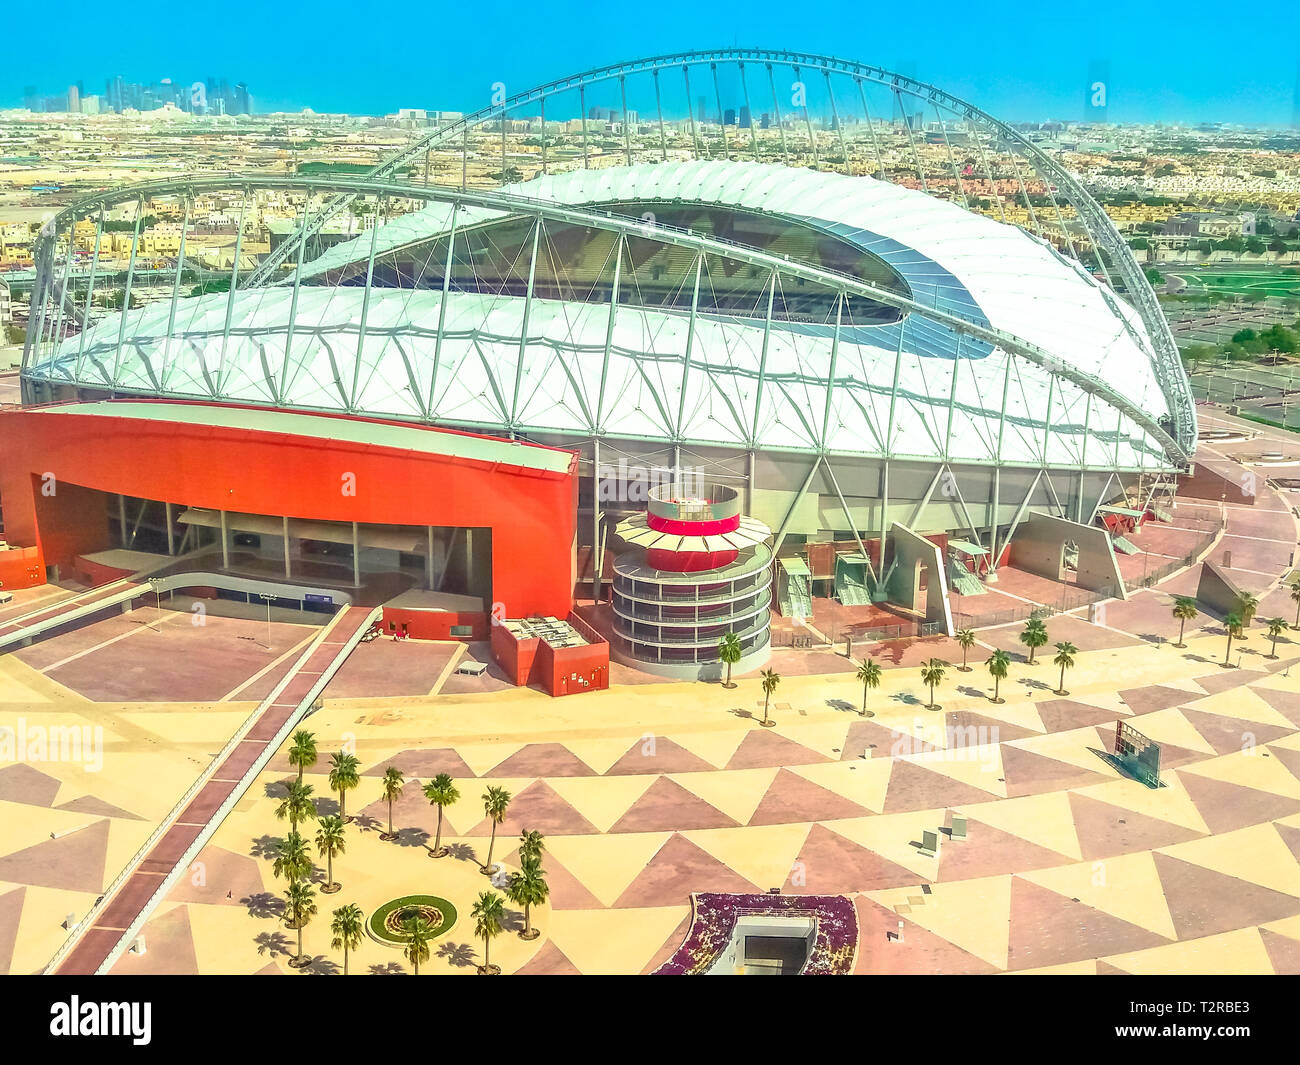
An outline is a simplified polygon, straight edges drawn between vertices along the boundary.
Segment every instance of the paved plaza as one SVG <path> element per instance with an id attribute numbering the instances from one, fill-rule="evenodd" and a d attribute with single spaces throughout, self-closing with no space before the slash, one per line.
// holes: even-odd
<path id="1" fill-rule="evenodd" d="M 348 797 L 347 851 L 333 865 L 341 892 L 316 895 L 320 912 L 302 933 L 312 972 L 340 972 L 341 954 L 329 948 L 329 911 L 352 902 L 368 913 L 395 897 L 424 892 L 450 900 L 460 914 L 421 972 L 473 973 L 483 957 L 469 910 L 482 889 L 490 828 L 479 797 L 494 784 L 514 796 L 492 857 L 514 870 L 520 831 L 543 832 L 550 900 L 531 914 L 540 938 L 524 942 L 513 906 L 491 957 L 507 973 L 642 973 L 658 967 L 684 939 L 694 892 L 848 894 L 858 911 L 857 972 L 1300 973 L 1300 672 L 1300 632 L 1283 634 L 1275 660 L 1258 622 L 1222 669 L 1226 634 L 1212 615 L 1188 623 L 1185 649 L 1173 647 L 1172 595 L 1194 591 L 1199 564 L 1091 615 L 1086 607 L 1047 619 L 1050 637 L 1081 648 L 1060 695 L 1050 644 L 1030 667 L 1017 623 L 982 628 L 964 673 L 958 646 L 946 637 L 864 645 L 885 668 L 884 682 L 866 698 L 841 653 L 782 651 L 770 730 L 759 726 L 764 701 L 756 676 L 721 684 L 650 682 L 564 699 L 454 674 L 459 660 L 487 657 L 484 645 L 378 641 L 358 647 L 304 726 L 314 732 L 321 759 L 306 774 L 324 814 L 338 810 L 326 778 L 330 752 L 350 745 L 363 763 L 361 786 Z M 81 762 L 10 758 L 0 771 L 0 971 L 37 972 L 65 939 L 65 918 L 82 916 L 316 631 L 308 626 L 222 618 L 197 637 L 183 612 L 146 610 L 84 626 L 0 659 L 0 713 L 30 743 L 58 728 L 89 729 Z M 282 921 L 283 884 L 272 875 L 273 852 L 286 827 L 274 814 L 293 771 L 280 750 L 144 925 L 145 953 L 122 955 L 115 973 L 287 973 L 297 939 Z M 1232 573 L 1261 596 L 1259 618 L 1296 613 L 1284 586 L 1296 533 L 1288 499 L 1265 487 L 1253 506 L 1185 501 L 1174 524 L 1138 535 L 1144 553 L 1178 556 L 1197 527 L 1221 518 L 1227 525 L 1204 557 L 1231 552 Z M 1109 756 L 1119 720 L 1161 744 L 1164 787 L 1153 790 L 1126 775 Z M 444 816 L 445 858 L 429 858 L 437 815 L 420 790 L 438 772 L 453 776 L 462 797 Z M 401 951 L 365 938 L 350 959 L 352 973 L 408 973 Z M 389 842 L 379 779 L 390 765 L 406 775 Z M 931 711 L 917 665 L 931 656 L 952 662 Z M 998 704 L 983 660 L 997 647 L 1012 653 Z M 939 834 L 937 853 L 921 853 L 926 831 Z M 953 816 L 966 818 L 966 839 L 952 838 Z"/>

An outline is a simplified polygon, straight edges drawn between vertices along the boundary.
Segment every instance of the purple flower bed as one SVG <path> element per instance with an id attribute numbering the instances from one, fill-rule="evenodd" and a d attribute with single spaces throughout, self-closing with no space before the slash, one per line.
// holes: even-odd
<path id="1" fill-rule="evenodd" d="M 800 975 L 846 975 L 852 972 L 858 939 L 858 926 L 854 905 L 850 899 L 840 896 L 792 895 L 753 895 L 710 893 L 697 893 L 692 896 L 694 909 L 692 922 L 684 942 L 668 960 L 655 971 L 654 975 L 697 975 L 706 972 L 730 942 L 737 922 L 741 917 L 754 916 L 802 917 L 816 919 L 816 933 L 811 953 Z"/>

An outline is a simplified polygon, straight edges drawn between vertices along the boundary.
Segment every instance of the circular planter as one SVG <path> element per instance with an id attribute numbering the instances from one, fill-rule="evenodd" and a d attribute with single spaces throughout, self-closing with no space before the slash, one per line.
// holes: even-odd
<path id="1" fill-rule="evenodd" d="M 365 928 L 370 938 L 383 945 L 400 948 L 405 946 L 409 938 L 401 929 L 402 924 L 411 917 L 423 915 L 431 924 L 431 936 L 435 938 L 447 933 L 455 924 L 457 917 L 456 909 L 450 901 L 436 896 L 419 894 L 401 897 L 381 905 L 368 917 Z"/>

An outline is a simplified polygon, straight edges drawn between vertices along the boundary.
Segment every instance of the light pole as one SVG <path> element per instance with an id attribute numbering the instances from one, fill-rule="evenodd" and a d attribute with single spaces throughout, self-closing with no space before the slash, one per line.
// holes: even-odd
<path id="1" fill-rule="evenodd" d="M 156 613 L 158 621 L 157 631 L 162 634 L 160 596 L 160 588 L 161 582 L 159 578 L 153 577 L 148 578 L 151 587 L 155 594 Z"/>
<path id="2" fill-rule="evenodd" d="M 271 640 L 271 610 L 275 595 L 264 593 L 259 593 L 259 597 L 266 603 L 267 609 L 267 642 L 269 647 Z"/>

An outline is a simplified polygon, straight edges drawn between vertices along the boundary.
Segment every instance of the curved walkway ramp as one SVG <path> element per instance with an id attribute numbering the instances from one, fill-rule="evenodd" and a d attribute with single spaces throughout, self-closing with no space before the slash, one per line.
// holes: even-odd
<path id="1" fill-rule="evenodd" d="M 106 972 L 131 943 L 150 914 L 307 712 L 382 611 L 350 606 L 341 610 L 305 651 L 168 814 L 70 935 L 46 969 L 46 974 L 92 975 Z"/>

